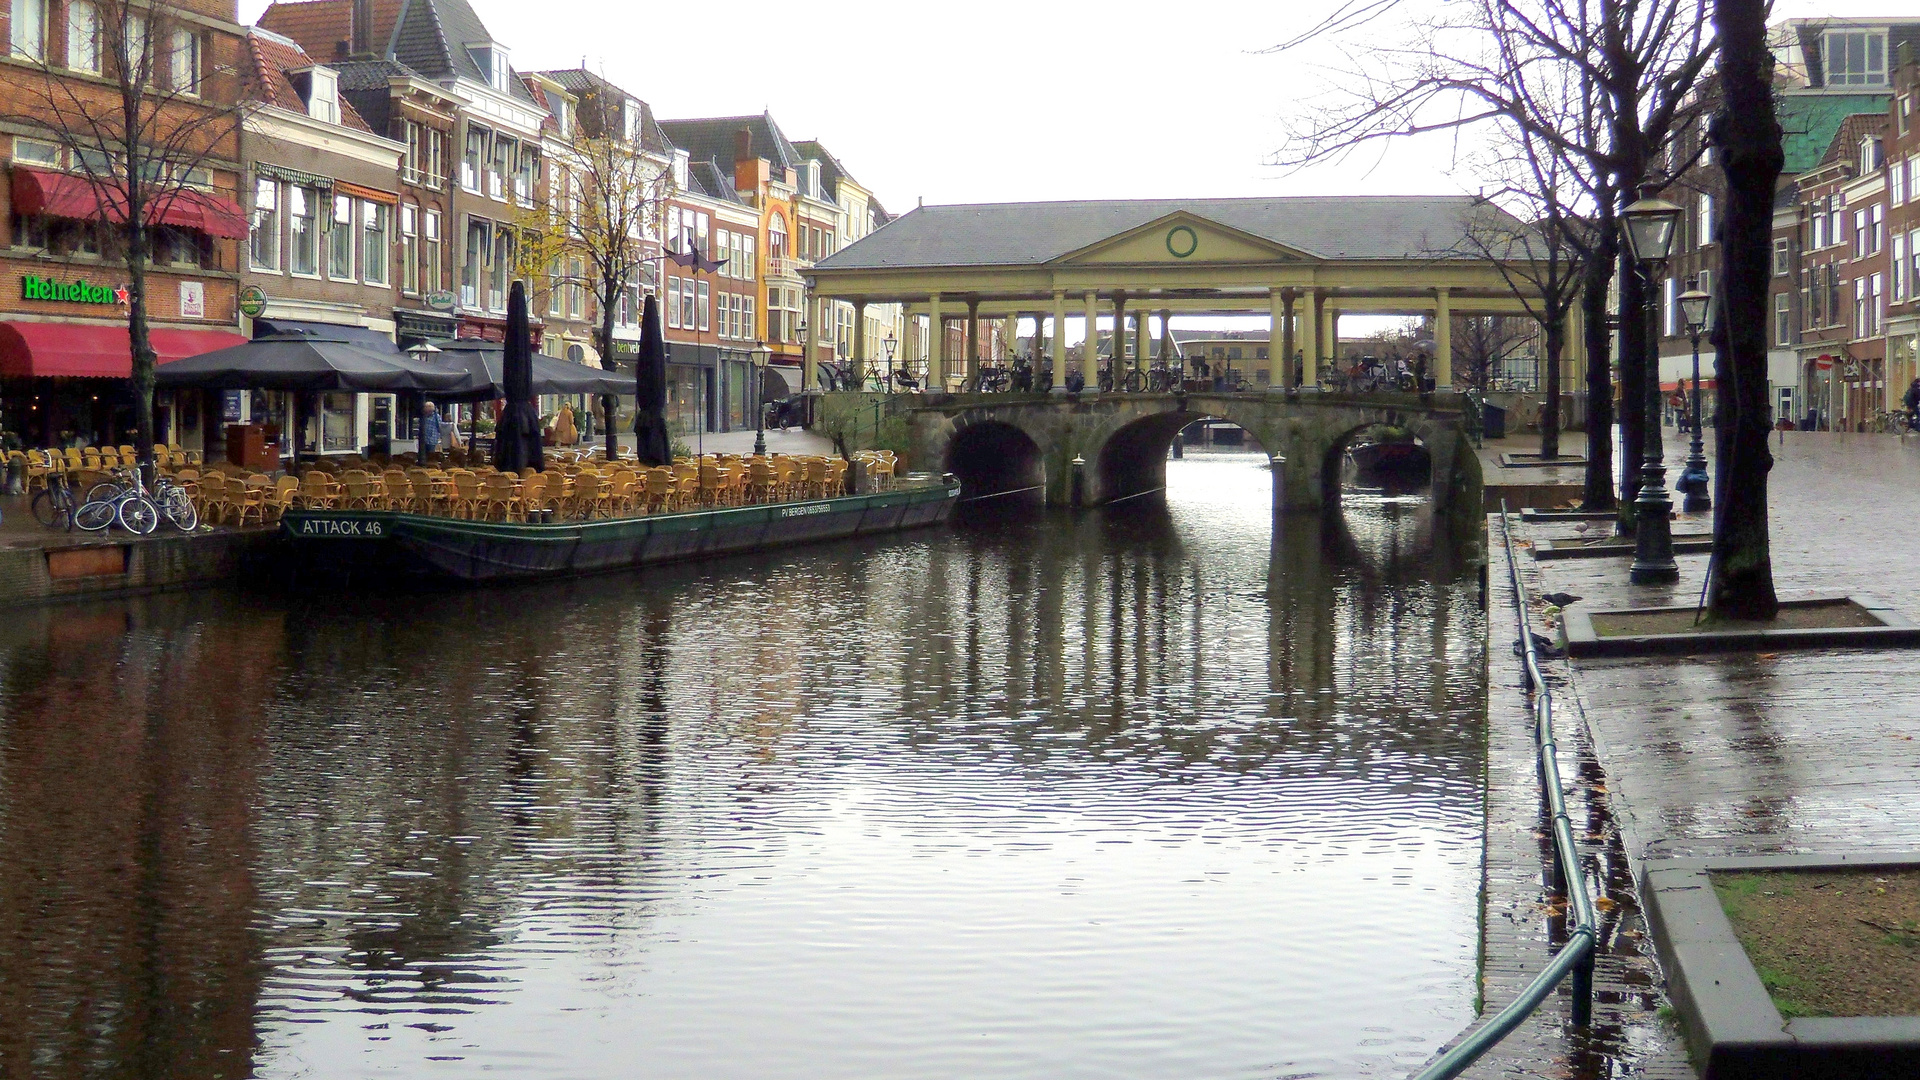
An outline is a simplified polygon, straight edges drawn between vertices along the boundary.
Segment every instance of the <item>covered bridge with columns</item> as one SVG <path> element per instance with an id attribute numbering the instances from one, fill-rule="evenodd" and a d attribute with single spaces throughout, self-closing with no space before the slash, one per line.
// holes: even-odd
<path id="1" fill-rule="evenodd" d="M 1525 307 L 1474 235 L 1497 235 L 1518 225 L 1495 206 L 1473 197 L 1332 197 L 1070 201 L 918 207 L 812 267 L 806 274 L 815 298 L 907 305 L 908 340 L 896 344 L 898 357 L 927 360 L 931 388 L 956 388 L 978 367 L 981 320 L 1031 318 L 1036 342 L 1049 340 L 1056 384 L 1077 367 L 1093 386 L 1101 319 L 1122 342 L 1131 322 L 1134 363 L 1146 364 L 1152 316 L 1162 319 L 1162 350 L 1171 339 L 1165 323 L 1178 315 L 1269 315 L 1272 329 L 1264 382 L 1275 387 L 1318 384 L 1325 364 L 1336 356 L 1338 318 L 1343 314 L 1434 316 L 1435 355 L 1430 374 L 1439 388 L 1452 386 L 1450 317 L 1457 315 L 1525 315 Z M 873 364 L 881 343 L 865 340 L 865 318 L 856 316 L 852 358 L 857 369 Z M 957 319 L 966 327 L 959 356 L 949 355 L 947 325 Z M 1082 339 L 1069 355 L 1067 326 L 1081 319 Z M 1581 378 L 1577 356 L 1572 358 L 1571 379 Z M 1570 326 L 1568 340 L 1577 348 L 1579 328 Z"/>

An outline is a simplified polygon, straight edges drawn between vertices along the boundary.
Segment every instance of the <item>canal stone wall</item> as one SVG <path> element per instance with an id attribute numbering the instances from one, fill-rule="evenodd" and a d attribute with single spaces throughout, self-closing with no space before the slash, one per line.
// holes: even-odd
<path id="1" fill-rule="evenodd" d="M 1289 393 L 1288 392 L 1168 394 L 851 394 L 829 395 L 834 410 L 854 416 L 871 409 L 903 426 L 907 464 L 916 470 L 953 472 L 978 493 L 1041 485 L 1050 504 L 1097 505 L 1163 487 L 1171 440 L 1188 424 L 1208 418 L 1243 427 L 1275 463 L 1275 508 L 1283 512 L 1317 512 L 1339 498 L 1338 468 L 1347 446 L 1366 431 L 1388 428 L 1409 433 L 1428 449 L 1431 461 L 1430 494 L 1437 508 L 1460 508 L 1478 523 L 1481 497 L 1481 467 L 1468 441 L 1463 399 L 1455 395 Z"/>
<path id="2" fill-rule="evenodd" d="M 168 535 L 74 539 L 65 534 L 49 533 L 45 542 L 0 547 L 0 609 L 65 600 L 103 598 L 209 586 L 234 580 L 267 564 L 281 539 L 278 529 L 251 529 Z"/>

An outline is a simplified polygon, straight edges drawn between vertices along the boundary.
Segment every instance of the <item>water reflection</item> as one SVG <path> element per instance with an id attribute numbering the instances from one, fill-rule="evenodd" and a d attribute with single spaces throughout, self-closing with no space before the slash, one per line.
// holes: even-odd
<path id="1" fill-rule="evenodd" d="M 1248 458 L 1197 458 L 1171 464 L 1169 500 L 1076 517 L 997 507 L 949 531 L 619 578 L 449 596 L 321 596 L 286 602 L 203 595 L 43 613 L 7 628 L 0 774 L 0 1061 L 4 1075 L 331 1076 L 514 1069 L 540 1076 L 1123 1076 L 1399 1074 L 1470 1018 L 1482 770 L 1480 616 L 1421 507 L 1351 499 L 1341 519 L 1270 524 L 1266 476 Z"/>

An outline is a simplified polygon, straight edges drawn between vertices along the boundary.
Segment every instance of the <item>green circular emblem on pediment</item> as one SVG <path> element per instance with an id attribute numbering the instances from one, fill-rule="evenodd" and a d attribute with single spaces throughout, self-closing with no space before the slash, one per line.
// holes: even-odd
<path id="1" fill-rule="evenodd" d="M 1171 228 L 1166 237 L 1166 248 L 1175 258 L 1186 258 L 1194 254 L 1198 246 L 1198 237 L 1194 229 L 1184 224 Z"/>

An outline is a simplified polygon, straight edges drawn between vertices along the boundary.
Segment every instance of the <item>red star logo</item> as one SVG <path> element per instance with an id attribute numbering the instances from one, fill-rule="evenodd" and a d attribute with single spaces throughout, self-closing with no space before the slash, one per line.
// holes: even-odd
<path id="1" fill-rule="evenodd" d="M 130 293 L 126 286 L 122 285 L 116 287 L 114 291 L 114 296 L 117 303 L 124 305 L 130 303 Z"/>

